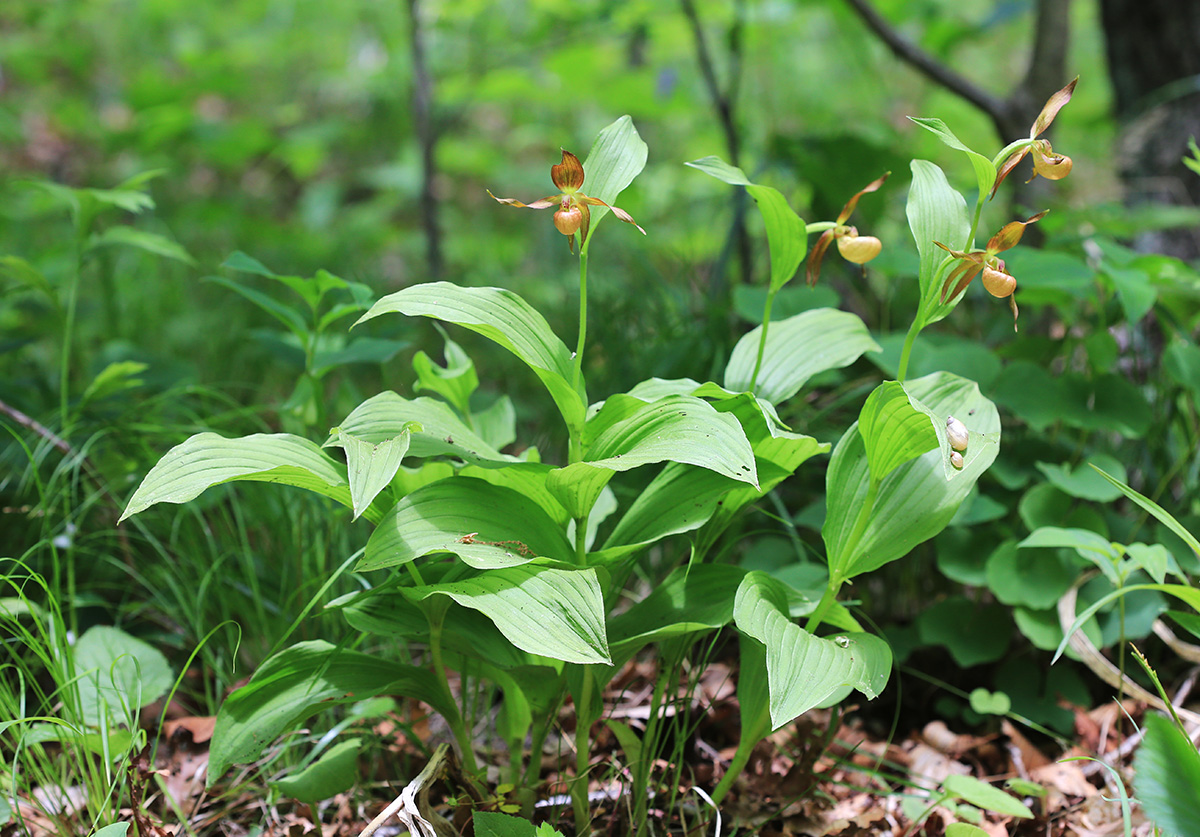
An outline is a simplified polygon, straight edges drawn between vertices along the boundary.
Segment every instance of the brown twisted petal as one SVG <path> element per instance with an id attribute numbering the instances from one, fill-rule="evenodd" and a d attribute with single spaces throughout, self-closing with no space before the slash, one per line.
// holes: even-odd
<path id="1" fill-rule="evenodd" d="M 809 286 L 814 287 L 818 280 L 824 255 L 834 237 L 834 230 L 830 229 L 822 233 L 809 255 L 806 273 L 806 279 Z"/>
<path id="2" fill-rule="evenodd" d="M 837 224 L 840 225 L 852 214 L 860 197 L 864 194 L 876 191 L 880 188 L 890 175 L 890 171 L 885 173 L 862 189 L 850 198 L 844 206 L 837 219 Z"/>
<path id="3" fill-rule="evenodd" d="M 951 251 L 962 260 L 951 272 L 944 281 L 941 298 L 943 304 L 955 298 L 965 290 L 982 269 L 982 254 L 977 253 L 967 254 L 961 254 Z"/>
<path id="4" fill-rule="evenodd" d="M 1014 319 L 1014 332 L 1018 332 L 1018 327 L 1017 322 L 1019 314 L 1019 310 L 1016 302 L 1015 301 L 1015 294 L 1013 294 L 1008 297 L 1013 315 Z"/>
<path id="5" fill-rule="evenodd" d="M 551 175 L 554 185 L 565 193 L 573 193 L 582 187 L 585 178 L 583 166 L 576 156 L 562 149 L 562 163 L 551 166 Z"/>
<path id="6" fill-rule="evenodd" d="M 523 208 L 538 209 L 548 208 L 558 204 L 561 196 L 557 195 L 543 198 L 528 204 L 523 203 L 514 199 L 496 197 L 490 190 L 486 190 L 490 197 L 502 204 Z"/>
<path id="7" fill-rule="evenodd" d="M 1015 246 L 1021 240 L 1026 226 L 1038 221 L 1048 214 L 1048 210 L 1044 210 L 1023 221 L 1014 221 L 1007 224 L 988 241 L 987 252 L 992 254 L 1005 251 Z"/>
<path id="8" fill-rule="evenodd" d="M 1079 79 L 1078 76 L 1068 84 L 1050 96 L 1039 115 L 1031 127 L 1030 137 L 1033 138 L 1038 136 L 1046 130 L 1061 109 L 1070 100 Z"/>
<path id="9" fill-rule="evenodd" d="M 595 206 L 603 206 L 612 211 L 615 217 L 627 223 L 634 225 L 644 235 L 646 234 L 645 230 L 639 226 L 627 212 L 617 207 L 610 205 L 599 199 L 580 194 L 575 197 L 580 204 L 585 204 Z"/>

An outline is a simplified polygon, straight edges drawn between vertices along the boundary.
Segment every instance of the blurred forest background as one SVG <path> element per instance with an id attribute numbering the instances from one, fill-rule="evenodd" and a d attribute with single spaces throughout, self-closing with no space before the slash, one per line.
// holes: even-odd
<path id="1" fill-rule="evenodd" d="M 268 489 L 214 492 L 183 510 L 163 506 L 114 531 L 115 516 L 150 464 L 190 433 L 290 430 L 318 439 L 352 407 L 381 388 L 411 389 L 411 349 L 441 354 L 440 338 L 427 324 L 366 324 L 347 342 L 348 318 L 328 324 L 321 337 L 329 374 L 313 375 L 313 358 L 263 308 L 297 303 L 283 285 L 241 275 L 259 298 L 233 288 L 226 260 L 240 251 L 279 274 L 309 277 L 324 269 L 380 295 L 429 279 L 512 288 L 531 300 L 568 344 L 575 338 L 576 263 L 546 215 L 499 207 L 484 190 L 529 201 L 553 192 L 548 173 L 563 147 L 584 158 L 598 129 L 629 113 L 650 150 L 648 167 L 620 199 L 649 235 L 610 222 L 592 249 L 589 390 L 619 392 L 647 376 L 707 378 L 722 367 L 733 343 L 760 315 L 768 266 L 760 221 L 743 196 L 682 164 L 716 154 L 782 191 L 806 221 L 831 220 L 849 196 L 886 170 L 894 173 L 884 189 L 861 202 L 853 223 L 884 241 L 884 253 L 864 270 L 830 258 L 818 288 L 790 287 L 775 315 L 835 304 L 861 315 L 886 348 L 883 356 L 829 376 L 795 428 L 829 442 L 853 419 L 864 394 L 891 369 L 914 308 L 916 259 L 904 214 L 910 157 L 934 159 L 971 201 L 975 178 L 965 159 L 905 117 L 938 117 L 986 157 L 1023 135 L 1048 95 L 1079 74 L 1077 93 L 1052 128 L 1054 148 L 1074 158 L 1072 176 L 1046 191 L 1021 167 L 985 211 L 981 232 L 1049 207 L 1038 232 L 1047 250 L 1013 254 L 1022 331 L 1014 336 L 1007 306 L 977 293 L 917 348 L 915 374 L 941 367 L 970 376 L 1006 411 L 1004 451 L 979 499 L 937 543 L 858 590 L 880 619 L 905 621 L 955 584 L 991 585 L 1017 558 L 1013 547 L 988 570 L 995 546 L 1066 518 L 1118 538 L 1162 535 L 1085 504 L 1117 495 L 1072 492 L 1069 469 L 1095 456 L 1189 521 L 1194 498 L 1200 351 L 1194 344 L 1200 285 L 1189 261 L 1198 254 L 1197 176 L 1181 162 L 1199 129 L 1200 7 L 1190 3 L 1063 0 L 623 0 L 616 2 L 529 0 L 226 0 L 217 4 L 175 0 L 6 0 L 0 6 L 0 394 L 6 435 L 0 452 L 0 533 L 8 553 L 51 577 L 76 626 L 117 622 L 182 658 L 225 619 L 237 618 L 245 633 L 203 646 L 208 681 L 189 685 L 201 713 L 283 639 L 348 631 L 337 617 L 298 618 L 329 575 L 363 539 L 363 531 L 327 521 L 321 500 Z M 542 423 L 536 380 L 481 341 L 456 333 L 486 379 L 483 389 L 513 396 L 526 443 L 554 462 L 563 440 Z M 790 520 L 772 536 L 782 563 L 814 542 L 823 475 L 818 470 L 774 511 Z M 47 183 L 107 189 L 149 172 L 141 184 L 155 204 L 134 215 L 110 206 L 93 217 Z M 982 634 L 1016 635 L 1010 607 L 1037 615 L 1017 624 L 1052 649 L 1050 602 L 1010 589 Z M 953 640 L 899 630 L 897 650 Z M 954 661 L 963 666 L 1000 661 L 1004 645 Z M 1074 564 L 1050 585 L 1073 581 Z"/>

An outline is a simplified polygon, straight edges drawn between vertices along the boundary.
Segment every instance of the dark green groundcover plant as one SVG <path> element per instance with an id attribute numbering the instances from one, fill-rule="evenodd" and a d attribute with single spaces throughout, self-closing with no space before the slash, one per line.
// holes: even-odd
<path id="1" fill-rule="evenodd" d="M 836 601 L 842 585 L 905 554 L 943 529 L 999 450 L 998 412 L 971 381 L 943 372 L 905 381 L 908 353 L 919 330 L 949 314 L 976 273 L 1004 271 L 994 248 L 972 250 L 980 210 L 1005 161 L 1028 150 L 1036 140 L 1015 142 L 992 161 L 967 149 L 936 119 L 920 123 L 969 155 L 978 174 L 980 201 L 973 216 L 936 164 L 915 159 L 907 213 L 920 258 L 921 299 L 897 380 L 880 383 L 834 448 L 827 475 L 826 545 L 830 579 L 822 595 L 809 597 L 772 576 L 720 562 L 715 547 L 734 519 L 829 445 L 788 429 L 776 412 L 818 373 L 845 366 L 878 347 L 857 315 L 820 308 L 772 324 L 772 301 L 805 260 L 808 233 L 821 232 L 816 257 L 835 240 L 846 258 L 862 263 L 878 252 L 880 243 L 845 223 L 860 195 L 881 187 L 881 177 L 852 198 L 836 221 L 805 224 L 776 189 L 750 182 L 741 171 L 711 157 L 689 165 L 750 192 L 763 215 L 772 263 L 763 323 L 735 345 L 721 382 L 652 379 L 598 401 L 587 393 L 584 359 L 589 251 L 598 225 L 609 212 L 632 224 L 634 219 L 611 205 L 643 168 L 648 151 L 628 116 L 603 129 L 584 164 L 567 152 L 551 172 L 558 194 L 527 206 L 556 209 L 554 221 L 580 259 L 580 306 L 578 344 L 573 354 L 536 310 L 511 291 L 439 282 L 417 285 L 382 298 L 361 317 L 423 317 L 473 330 L 517 356 L 542 381 L 570 436 L 565 465 L 545 464 L 536 449 L 504 453 L 516 437 L 513 407 L 506 397 L 480 413 L 470 408 L 478 377 L 469 357 L 447 336 L 444 367 L 420 352 L 414 361 L 418 387 L 438 397 L 379 393 L 350 412 L 321 446 L 296 435 L 263 433 L 233 440 L 202 432 L 173 449 L 151 470 L 128 503 L 125 518 L 159 502 L 186 503 L 210 486 L 233 481 L 281 482 L 327 495 L 375 526 L 355 570 L 377 572 L 371 587 L 327 604 L 364 632 L 399 636 L 429 651 L 419 667 L 314 641 L 299 643 L 272 656 L 221 708 L 210 753 L 210 785 L 232 765 L 254 760 L 275 738 L 329 705 L 390 693 L 422 700 L 445 718 L 468 770 L 477 768 L 470 730 L 446 674 L 450 667 L 490 681 L 503 697 L 496 727 L 509 749 L 508 775 L 530 806 L 546 734 L 568 695 L 576 712 L 577 777 L 588 774 L 590 729 L 603 713 L 601 697 L 610 678 L 648 645 L 656 645 L 664 673 L 701 637 L 732 624 L 741 635 L 740 747 L 712 797 L 719 803 L 761 739 L 812 707 L 833 705 L 855 690 L 872 699 L 885 687 L 892 664 L 890 649 Z M 690 539 L 689 559 L 663 576 L 647 599 L 617 610 L 633 569 L 651 545 L 682 534 Z M 651 754 L 629 730 L 620 736 L 634 778 L 635 822 L 644 827 Z M 626 470 L 652 466 L 660 470 L 635 500 L 620 508 L 608 483 Z M 587 830 L 586 781 L 574 782 L 576 830 Z M 657 680 L 655 699 L 661 701 L 670 679 Z"/>

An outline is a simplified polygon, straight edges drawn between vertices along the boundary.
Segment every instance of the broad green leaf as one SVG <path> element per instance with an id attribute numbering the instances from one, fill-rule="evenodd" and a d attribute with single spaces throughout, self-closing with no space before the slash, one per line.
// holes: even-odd
<path id="1" fill-rule="evenodd" d="M 938 136 L 946 145 L 967 154 L 975 171 L 979 195 L 984 198 L 991 192 L 998 173 L 996 168 L 988 158 L 974 151 L 961 142 L 941 119 L 935 118 L 923 118 L 909 117 L 910 120 Z"/>
<path id="2" fill-rule="evenodd" d="M 125 837 L 130 824 L 129 822 L 116 822 L 98 829 L 92 833 L 91 837 Z"/>
<path id="3" fill-rule="evenodd" d="M 438 456 L 452 457 L 484 467 L 496 467 L 519 461 L 516 457 L 503 454 L 478 435 L 443 401 L 427 397 L 406 399 L 391 391 L 384 391 L 362 403 L 350 413 L 340 425 L 342 431 L 376 444 L 398 436 L 411 429 L 411 440 L 407 456 L 423 458 Z M 420 429 L 412 429 L 413 422 L 420 425 Z"/>
<path id="4" fill-rule="evenodd" d="M 641 762 L 643 750 L 642 742 L 637 733 L 628 725 L 612 719 L 605 719 L 604 723 L 613 734 L 621 748 L 626 766 L 633 767 Z"/>
<path id="5" fill-rule="evenodd" d="M 462 416 L 470 413 L 470 396 L 478 386 L 478 379 L 474 364 L 463 349 L 442 332 L 446 366 L 437 365 L 424 351 L 418 351 L 413 358 L 413 367 L 418 377 L 413 389 L 427 389 L 438 393 L 448 400 Z"/>
<path id="6" fill-rule="evenodd" d="M 311 371 L 315 377 L 321 378 L 336 368 L 351 364 L 379 364 L 384 363 L 409 346 L 408 341 L 365 337 L 356 337 L 340 348 L 324 350 L 319 350 L 314 354 Z"/>
<path id="7" fill-rule="evenodd" d="M 307 439 L 288 434 L 255 434 L 240 438 L 228 439 L 207 431 L 194 436 L 173 448 L 152 468 L 134 493 L 120 519 L 125 519 L 157 503 L 186 503 L 211 486 L 234 481 L 251 481 L 279 483 L 307 489 L 327 496 L 347 506 L 351 506 L 350 492 L 345 469 Z"/>
<path id="8" fill-rule="evenodd" d="M 804 221 L 792 210 L 783 194 L 773 187 L 751 183 L 741 169 L 730 165 L 713 155 L 686 164 L 729 184 L 745 186 L 757 205 L 762 216 L 767 236 L 771 263 L 771 274 L 769 286 L 772 291 L 778 291 L 794 276 L 807 251 L 807 233 Z"/>
<path id="9" fill-rule="evenodd" d="M 1140 542 L 1126 546 L 1126 554 L 1135 565 L 1140 567 L 1157 583 L 1164 583 L 1169 561 L 1169 551 L 1160 544 L 1147 545 Z"/>
<path id="10" fill-rule="evenodd" d="M 969 776 L 952 774 L 945 779 L 943 786 L 946 793 L 956 798 L 961 799 L 979 808 L 1010 816 L 1021 818 L 1032 818 L 1033 814 L 1028 807 L 1014 797 L 1000 789 Z"/>
<path id="11" fill-rule="evenodd" d="M 891 381 L 880 384 L 868 397 L 860 413 L 858 427 L 863 438 L 871 480 L 881 481 L 898 466 L 934 449 L 940 443 L 935 428 L 937 418 L 926 408 L 912 400 L 901 382 Z"/>
<path id="12" fill-rule="evenodd" d="M 975 383 L 944 372 L 908 381 L 904 389 L 936 417 L 955 416 L 967 426 L 970 436 L 962 470 L 954 469 L 949 460 L 950 449 L 945 437 L 944 418 L 934 426 L 940 441 L 937 448 L 895 468 L 872 490 L 864 439 L 856 423 L 843 436 L 834 451 L 827 474 L 827 515 L 822 529 L 832 578 L 843 581 L 906 555 L 915 546 L 939 533 L 948 523 L 977 480 L 996 457 L 999 448 L 1000 420 L 995 406 L 981 395 Z"/>
<path id="13" fill-rule="evenodd" d="M 1001 716 L 1006 715 L 1012 710 L 1011 700 L 1007 694 L 1001 691 L 991 692 L 984 688 L 980 687 L 973 690 L 969 696 L 969 704 L 972 710 L 981 715 L 991 714 Z"/>
<path id="14" fill-rule="evenodd" d="M 723 496 L 741 484 L 707 469 L 670 462 L 636 498 L 609 536 L 602 552 L 619 547 L 638 547 L 652 543 L 669 536 L 697 529 L 711 518 Z"/>
<path id="15" fill-rule="evenodd" d="M 500 288 L 462 288 L 446 281 L 413 286 L 381 298 L 355 324 L 389 313 L 399 313 L 409 316 L 424 316 L 461 325 L 484 336 L 511 352 L 530 367 L 543 382 L 569 426 L 577 426 L 583 423 L 586 401 L 582 381 L 572 385 L 574 370 L 570 351 L 554 333 L 542 315 L 515 293 Z M 593 230 L 597 212 L 593 211 Z"/>
<path id="16" fill-rule="evenodd" d="M 919 614 L 917 624 L 921 643 L 925 645 L 941 645 L 948 650 L 956 665 L 965 668 L 1002 659 L 1009 646 L 1011 639 L 1011 618 L 1007 609 L 999 604 L 981 604 L 960 596 L 952 596 L 939 601 Z"/>
<path id="17" fill-rule="evenodd" d="M 537 556 L 572 562 L 575 554 L 561 527 L 533 500 L 510 488 L 459 475 L 418 488 L 403 498 L 385 514 L 367 542 L 364 556 L 355 567 L 358 572 L 399 565 L 435 552 L 456 553 L 466 564 L 479 568 L 503 567 L 527 563 Z"/>
<path id="18" fill-rule="evenodd" d="M 153 646 L 114 627 L 94 626 L 80 636 L 73 649 L 75 667 L 79 674 L 78 691 L 82 716 L 89 725 L 98 726 L 105 718 L 110 725 L 126 724 L 136 716 L 137 710 L 154 702 L 172 686 L 174 676 L 165 656 Z"/>
<path id="19" fill-rule="evenodd" d="M 206 782 L 210 788 L 232 765 L 252 762 L 279 736 L 312 715 L 335 704 L 356 702 L 376 695 L 395 695 L 421 700 L 443 715 L 453 714 L 457 711 L 449 696 L 429 670 L 343 649 L 321 640 L 297 643 L 272 656 L 256 671 L 247 684 L 227 697 L 220 707 L 210 748 L 210 758 Z"/>
<path id="20" fill-rule="evenodd" d="M 151 254 L 179 261 L 190 266 L 195 266 L 196 262 L 188 252 L 178 243 L 158 234 L 124 225 L 119 225 L 108 228 L 98 235 L 93 235 L 89 241 L 89 249 L 110 246 L 129 246 Z"/>
<path id="21" fill-rule="evenodd" d="M 1155 713 L 1147 713 L 1144 721 L 1146 733 L 1135 757 L 1134 791 L 1146 814 L 1159 827 L 1178 836 L 1200 834 L 1200 806 L 1196 805 L 1200 797 L 1200 754 L 1188 738 L 1168 719 Z"/>
<path id="22" fill-rule="evenodd" d="M 460 605 L 484 613 L 514 646 L 529 653 L 580 664 L 611 663 L 605 629 L 604 602 L 595 569 L 561 569 L 527 564 L 491 570 L 469 579 L 401 590 L 410 600 L 422 600 L 435 595 L 447 596 Z"/>
<path id="23" fill-rule="evenodd" d="M 591 420 L 585 430 L 584 465 L 616 471 L 623 471 L 653 463 L 671 461 L 703 467 L 741 482 L 757 484 L 753 452 L 740 423 L 732 416 L 719 412 L 705 400 L 693 396 L 675 395 L 647 403 L 630 396 L 613 396 Z"/>
<path id="24" fill-rule="evenodd" d="M 546 486 L 552 497 L 567 510 L 569 516 L 577 520 L 588 516 L 615 472 L 610 469 L 580 462 L 567 467 L 554 469 L 547 475 Z"/>
<path id="25" fill-rule="evenodd" d="M 609 630 L 609 639 L 615 665 L 619 667 L 647 644 L 672 637 L 723 627 L 733 619 L 734 593 L 745 575 L 745 570 L 728 564 L 695 564 L 677 568 L 644 599 L 612 619 Z"/>
<path id="26" fill-rule="evenodd" d="M 480 411 L 471 413 L 472 425 L 479 436 L 496 449 L 500 449 L 514 442 L 517 438 L 515 409 L 511 397 L 502 394 L 487 407 Z M 533 454 L 527 453 L 523 455 L 527 460 Z M 527 448 L 527 451 L 536 450 Z"/>
<path id="27" fill-rule="evenodd" d="M 531 462 L 529 463 L 512 463 L 501 468 L 487 468 L 475 466 L 465 466 L 459 473 L 464 476 L 482 480 L 500 486 L 506 486 L 533 500 L 551 519 L 564 528 L 571 519 L 566 509 L 555 499 L 554 495 L 548 487 L 548 483 L 555 469 L 549 464 Z"/>
<path id="28" fill-rule="evenodd" d="M 997 546 L 988 559 L 986 567 L 987 586 L 1000 602 L 1012 606 L 1025 606 L 1035 610 L 1052 608 L 1074 583 L 1079 573 L 1078 562 L 1068 553 L 1054 549 L 1019 549 L 1014 541 L 1006 540 Z"/>
<path id="29" fill-rule="evenodd" d="M 944 304 L 940 302 L 942 274 L 938 268 L 949 254 L 934 244 L 935 240 L 952 249 L 963 251 L 968 246 L 967 237 L 971 229 L 966 204 L 963 196 L 950 186 L 943 171 L 932 163 L 922 160 L 912 160 L 913 180 L 906 209 L 909 225 L 920 256 L 919 281 L 921 292 L 921 313 L 925 325 L 931 324 L 945 317 L 954 307 L 956 300 L 950 300 Z"/>
<path id="30" fill-rule="evenodd" d="M 354 519 L 362 515 L 382 490 L 388 487 L 399 468 L 402 460 L 409 447 L 412 429 L 421 429 L 417 424 L 413 423 L 399 435 L 374 444 L 338 428 L 331 430 L 331 438 L 323 447 L 339 447 L 344 450 L 347 458 L 348 479 Z"/>
<path id="31" fill-rule="evenodd" d="M 1057 488 L 1067 494 L 1077 498 L 1099 502 L 1110 502 L 1121 496 L 1120 490 L 1103 478 L 1091 465 L 1115 475 L 1116 480 L 1124 481 L 1126 477 L 1125 467 L 1113 457 L 1102 454 L 1092 454 L 1076 467 L 1072 468 L 1068 463 L 1056 464 L 1041 462 L 1034 463 L 1040 472 Z"/>
<path id="32" fill-rule="evenodd" d="M 56 308 L 59 302 L 57 291 L 41 271 L 34 267 L 25 259 L 12 255 L 0 256 L 0 276 L 8 277 L 19 284 L 41 292 Z"/>
<path id="33" fill-rule="evenodd" d="M 276 274 L 258 260 L 241 251 L 233 251 L 221 265 L 222 268 L 255 274 L 269 278 L 274 278 Z"/>
<path id="34" fill-rule="evenodd" d="M 1121 557 L 1119 550 L 1107 539 L 1093 531 L 1077 528 L 1039 527 L 1016 546 L 1020 548 L 1053 547 L 1074 549 L 1081 557 L 1090 562 L 1103 572 L 1115 586 L 1120 586 L 1121 582 L 1116 569 Z"/>
<path id="35" fill-rule="evenodd" d="M 738 587 L 734 608 L 734 619 L 738 629 L 765 645 L 770 701 L 771 729 L 778 729 L 802 713 L 825 702 L 846 686 L 859 690 L 869 699 L 876 697 L 887 683 L 892 665 L 892 655 L 885 641 L 873 635 L 857 633 L 819 639 L 788 619 L 785 586 L 767 574 L 755 571 L 747 574 Z"/>
<path id="36" fill-rule="evenodd" d="M 648 155 L 648 146 L 640 137 L 630 117 L 626 115 L 607 126 L 599 133 L 583 165 L 585 173 L 584 193 L 601 200 L 610 205 L 614 205 L 619 195 L 644 168 Z M 593 206 L 591 210 L 591 231 L 594 232 L 599 222 L 610 211 L 605 206 Z"/>
<path id="37" fill-rule="evenodd" d="M 853 314 L 833 309 L 824 308 L 810 310 L 770 325 L 756 387 L 756 395 L 773 404 L 779 404 L 795 395 L 812 376 L 820 372 L 848 366 L 866 352 L 880 350 L 861 319 Z M 748 390 L 756 361 L 762 325 L 740 338 L 732 353 L 724 375 L 726 389 L 738 392 Z"/>
<path id="38" fill-rule="evenodd" d="M 359 752 L 362 747 L 362 739 L 352 738 L 333 745 L 312 763 L 302 769 L 269 783 L 272 788 L 285 796 L 304 802 L 314 803 L 326 800 L 351 788 L 358 777 L 358 762 Z"/>
<path id="39" fill-rule="evenodd" d="M 1134 502 L 1156 518 L 1181 539 L 1196 553 L 1200 555 L 1200 542 L 1189 532 L 1168 512 L 1156 503 L 1138 492 L 1119 480 L 1093 465 L 1100 474 Z"/>

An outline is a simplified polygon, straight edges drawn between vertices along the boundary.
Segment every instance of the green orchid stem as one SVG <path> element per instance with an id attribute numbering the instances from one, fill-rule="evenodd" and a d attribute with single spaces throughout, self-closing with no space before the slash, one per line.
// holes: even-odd
<path id="1" fill-rule="evenodd" d="M 906 379 L 911 352 L 916 338 L 924 326 L 924 318 L 920 312 L 918 312 L 905 338 L 901 353 L 897 375 L 897 380 L 903 384 Z"/>
<path id="2" fill-rule="evenodd" d="M 869 484 L 867 494 L 861 506 L 854 526 L 841 551 L 841 555 L 849 556 L 850 560 L 839 560 L 835 562 L 841 567 L 850 567 L 853 559 L 857 557 L 858 545 L 870 519 L 880 482 L 872 479 Z M 804 629 L 809 633 L 814 633 L 821 623 L 826 613 L 836 600 L 838 592 L 847 579 L 840 570 L 831 573 L 825 592 L 806 624 Z"/>
<path id="3" fill-rule="evenodd" d="M 590 514 L 584 514 L 575 521 L 575 542 L 577 563 L 581 566 L 586 566 L 587 560 L 586 538 Z"/>
<path id="4" fill-rule="evenodd" d="M 580 249 L 579 318 L 578 340 L 574 358 L 572 386 L 578 388 L 582 373 L 582 364 L 585 347 L 587 328 L 587 266 L 588 254 L 585 246 L 581 245 Z"/>
<path id="5" fill-rule="evenodd" d="M 778 288 L 773 288 L 768 291 L 764 308 L 762 327 L 756 360 L 749 388 L 752 393 L 755 389 L 764 354 L 773 304 Z"/>
<path id="6" fill-rule="evenodd" d="M 590 751 L 589 733 L 592 719 L 590 706 L 593 683 L 589 672 L 584 669 L 582 693 L 576 704 L 576 727 L 575 736 L 576 758 L 576 777 L 571 788 L 576 837 L 586 837 L 590 832 L 590 822 L 588 804 L 587 779 Z"/>
<path id="7" fill-rule="evenodd" d="M 438 680 L 447 699 L 447 706 L 454 710 L 445 718 L 459 747 L 464 768 L 470 773 L 478 772 L 472 746 L 472 741 L 449 684 L 442 655 L 441 642 L 445 611 L 443 608 L 440 613 L 429 615 L 430 639 L 430 652 L 434 673 Z"/>

